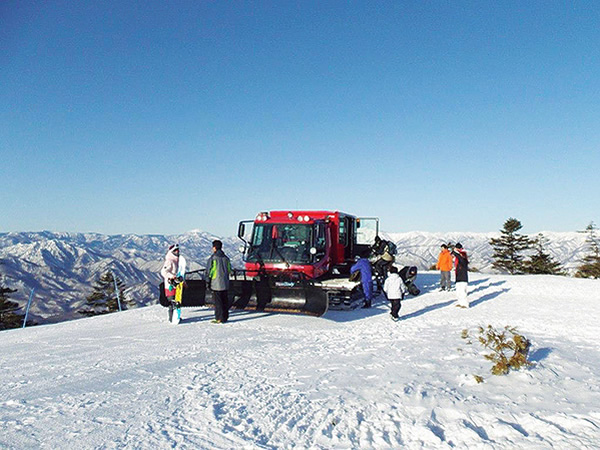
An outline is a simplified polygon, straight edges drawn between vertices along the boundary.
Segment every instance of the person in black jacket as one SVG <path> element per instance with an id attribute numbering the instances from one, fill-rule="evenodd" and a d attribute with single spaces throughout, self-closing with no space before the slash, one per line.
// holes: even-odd
<path id="1" fill-rule="evenodd" d="M 455 287 L 457 295 L 457 306 L 463 308 L 469 308 L 469 303 L 467 299 L 468 281 L 468 257 L 466 252 L 461 244 L 457 243 L 453 249 L 452 254 L 455 259 Z"/>
<path id="2" fill-rule="evenodd" d="M 375 242 L 371 248 L 371 252 L 375 260 L 373 264 L 373 268 L 375 272 L 378 284 L 382 287 L 382 285 L 387 276 L 389 268 L 391 267 L 395 260 L 396 248 L 392 242 L 382 239 L 378 236 L 375 236 Z"/>
<path id="3" fill-rule="evenodd" d="M 229 275 L 232 271 L 231 264 L 229 259 L 222 250 L 222 243 L 219 239 L 212 242 L 212 246 L 213 253 L 207 261 L 205 276 L 209 288 L 212 292 L 215 311 L 215 319 L 211 322 L 216 323 L 224 323 L 228 322 L 229 312 L 228 292 L 229 286 Z"/>

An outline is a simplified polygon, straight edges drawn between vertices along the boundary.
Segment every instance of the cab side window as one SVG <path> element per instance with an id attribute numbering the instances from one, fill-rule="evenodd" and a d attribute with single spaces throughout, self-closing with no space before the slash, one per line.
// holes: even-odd
<path id="1" fill-rule="evenodd" d="M 348 240 L 348 235 L 347 218 L 345 217 L 340 217 L 339 234 L 339 243 L 343 245 L 343 246 L 347 246 Z"/>
<path id="2" fill-rule="evenodd" d="M 317 251 L 315 258 L 317 261 L 322 259 L 325 255 L 326 247 L 326 238 L 325 236 L 326 228 L 324 223 L 318 223 L 316 227 L 316 232 L 315 247 Z"/>

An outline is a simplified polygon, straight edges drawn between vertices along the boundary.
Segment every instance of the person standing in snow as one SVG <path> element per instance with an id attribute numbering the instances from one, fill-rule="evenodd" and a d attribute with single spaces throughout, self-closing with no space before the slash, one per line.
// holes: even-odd
<path id="1" fill-rule="evenodd" d="M 393 320 L 396 321 L 399 319 L 399 313 L 401 306 L 401 300 L 403 300 L 407 289 L 403 281 L 398 272 L 397 267 L 392 265 L 389 270 L 389 274 L 384 283 L 383 290 L 391 304 L 391 315 Z"/>
<path id="2" fill-rule="evenodd" d="M 440 271 L 441 280 L 440 281 L 440 290 L 450 290 L 451 286 L 451 272 L 453 264 L 452 263 L 452 255 L 448 248 L 447 244 L 441 244 L 441 251 L 438 257 L 438 260 L 436 264 L 436 269 Z"/>
<path id="3" fill-rule="evenodd" d="M 208 260 L 206 266 L 205 277 L 209 288 L 212 292 L 215 311 L 215 319 L 211 322 L 216 323 L 225 323 L 228 321 L 229 313 L 228 291 L 229 287 L 229 275 L 232 271 L 231 264 L 229 259 L 222 250 L 222 242 L 216 239 L 212 244 L 213 253 Z"/>
<path id="4" fill-rule="evenodd" d="M 466 252 L 461 244 L 457 243 L 452 251 L 452 254 L 455 258 L 455 268 L 457 301 L 457 306 L 463 308 L 468 308 L 469 304 L 467 299 L 468 279 L 468 257 Z"/>
<path id="5" fill-rule="evenodd" d="M 350 269 L 351 274 L 358 272 L 360 273 L 363 290 L 365 296 L 365 300 L 363 308 L 370 308 L 372 305 L 373 291 L 372 272 L 371 265 L 368 259 L 362 256 Z"/>
<path id="6" fill-rule="evenodd" d="M 172 322 L 173 313 L 175 305 L 176 285 L 179 262 L 180 251 L 178 243 L 169 246 L 163 266 L 160 272 L 164 282 L 164 289 L 165 295 L 169 304 L 169 322 Z"/>

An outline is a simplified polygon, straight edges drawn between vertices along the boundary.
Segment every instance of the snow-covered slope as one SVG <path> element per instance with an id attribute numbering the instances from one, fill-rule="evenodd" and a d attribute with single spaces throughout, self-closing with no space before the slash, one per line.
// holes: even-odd
<path id="1" fill-rule="evenodd" d="M 470 289 L 471 308 L 465 311 L 454 306 L 454 292 L 437 292 L 438 273 L 420 274 L 423 295 L 403 301 L 400 323 L 390 321 L 387 304 L 380 299 L 372 309 L 327 313 L 323 318 L 235 311 L 227 325 L 210 324 L 211 309 L 185 309 L 180 326 L 168 325 L 164 308 L 154 306 L 71 322 L 0 332 L 0 447 L 12 449 L 163 448 L 225 449 L 240 448 L 297 448 L 434 449 L 459 448 L 594 449 L 600 441 L 600 351 L 597 343 L 600 314 L 600 281 L 548 276 L 515 276 L 472 274 Z M 530 368 L 499 377 L 489 374 L 491 363 L 483 358 L 481 346 L 461 340 L 461 330 L 489 324 L 499 328 L 511 324 L 532 341 Z M 485 377 L 479 385 L 473 375 Z"/>
<path id="2" fill-rule="evenodd" d="M 109 269 L 113 269 L 128 287 L 126 294 L 140 306 L 156 303 L 158 275 L 168 243 L 179 242 L 192 270 L 199 269 L 210 255 L 211 241 L 216 237 L 198 230 L 180 235 L 172 236 L 146 235 L 120 235 L 112 236 L 90 233 L 0 233 L 0 273 L 9 287 L 19 290 L 10 297 L 24 307 L 32 288 L 36 289 L 30 317 L 39 323 L 58 321 L 80 316 L 77 311 L 81 309 L 96 280 Z M 427 269 L 436 261 L 440 244 L 449 241 L 463 243 L 471 258 L 471 267 L 484 272 L 490 272 L 493 252 L 488 240 L 498 233 L 440 233 L 411 232 L 407 233 L 383 233 L 384 236 L 395 241 L 398 247 L 397 263 L 403 265 L 415 265 L 422 269 Z M 580 233 L 562 233 L 544 232 L 550 241 L 548 252 L 570 270 L 578 266 L 585 249 L 585 235 Z M 226 252 L 232 259 L 234 266 L 241 267 L 240 241 L 235 237 L 223 238 Z"/>

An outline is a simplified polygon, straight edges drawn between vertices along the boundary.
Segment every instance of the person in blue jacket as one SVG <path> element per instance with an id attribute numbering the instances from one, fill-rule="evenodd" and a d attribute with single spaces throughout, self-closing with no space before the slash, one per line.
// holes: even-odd
<path id="1" fill-rule="evenodd" d="M 365 296 L 364 308 L 370 308 L 372 304 L 373 293 L 372 270 L 371 265 L 368 259 L 364 257 L 360 257 L 356 262 L 350 269 L 351 275 L 358 271 L 360 272 L 362 285 Z"/>

